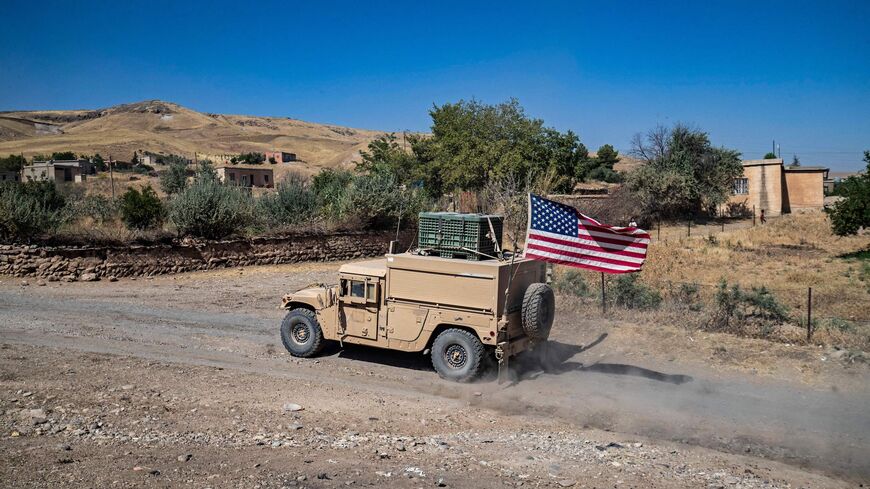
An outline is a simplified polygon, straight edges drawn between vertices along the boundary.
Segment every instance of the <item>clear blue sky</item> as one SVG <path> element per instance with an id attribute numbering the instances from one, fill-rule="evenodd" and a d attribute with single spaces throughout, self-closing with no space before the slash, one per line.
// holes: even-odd
<path id="1" fill-rule="evenodd" d="M 838 170 L 862 168 L 861 151 L 870 147 L 870 1 L 623 2 L 486 2 L 471 7 L 469 2 L 297 2 L 45 2 L 0 0 L 0 110 L 96 108 L 157 97 L 203 111 L 291 117 L 372 129 L 426 131 L 430 124 L 427 110 L 434 104 L 473 98 L 492 103 L 516 96 L 528 113 L 561 130 L 573 129 L 592 150 L 605 142 L 627 150 L 632 135 L 661 123 L 686 122 L 708 130 L 714 143 L 738 149 L 748 158 L 762 157 L 775 137 L 787 161 L 796 152 L 804 164 L 823 164 Z"/>

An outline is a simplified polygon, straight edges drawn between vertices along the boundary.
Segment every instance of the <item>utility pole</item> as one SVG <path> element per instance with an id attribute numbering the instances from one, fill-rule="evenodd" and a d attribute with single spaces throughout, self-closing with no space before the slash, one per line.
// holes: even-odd
<path id="1" fill-rule="evenodd" d="M 112 157 L 113 156 L 109 155 L 109 160 L 110 178 L 111 182 L 112 198 L 113 202 L 115 199 L 115 187 L 113 175 L 113 162 Z"/>

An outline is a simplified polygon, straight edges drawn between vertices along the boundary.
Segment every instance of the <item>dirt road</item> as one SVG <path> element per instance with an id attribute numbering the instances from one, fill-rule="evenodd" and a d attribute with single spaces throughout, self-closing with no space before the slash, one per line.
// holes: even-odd
<path id="1" fill-rule="evenodd" d="M 550 358 L 543 369 L 532 360 L 514 364 L 516 383 L 502 387 L 491 381 L 462 386 L 438 380 L 426 357 L 359 348 L 331 349 L 320 360 L 297 360 L 284 353 L 276 329 L 283 312 L 275 308 L 282 292 L 333 278 L 337 263 L 215 271 L 144 280 L 20 286 L 20 280 L 0 280 L 0 401 L 3 457 L 0 476 L 14 485 L 101 484 L 213 487 L 332 487 L 342 485 L 450 486 L 659 487 L 846 487 L 870 480 L 870 396 L 866 366 L 842 366 L 824 350 L 684 332 L 671 324 L 652 329 L 588 317 L 574 307 L 559 308 Z"/>

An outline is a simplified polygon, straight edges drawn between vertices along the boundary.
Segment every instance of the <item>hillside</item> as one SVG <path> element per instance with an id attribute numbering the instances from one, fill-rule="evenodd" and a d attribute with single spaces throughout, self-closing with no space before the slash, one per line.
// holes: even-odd
<path id="1" fill-rule="evenodd" d="M 0 112 L 0 155 L 21 153 L 26 157 L 58 151 L 72 151 L 82 154 L 98 153 L 122 160 L 128 160 L 136 150 L 178 154 L 193 157 L 194 153 L 219 154 L 277 150 L 296 153 L 301 162 L 291 166 L 311 171 L 321 168 L 347 165 L 357 157 L 359 151 L 382 132 L 311 123 L 287 118 L 202 113 L 170 102 L 151 100 L 97 110 Z"/>

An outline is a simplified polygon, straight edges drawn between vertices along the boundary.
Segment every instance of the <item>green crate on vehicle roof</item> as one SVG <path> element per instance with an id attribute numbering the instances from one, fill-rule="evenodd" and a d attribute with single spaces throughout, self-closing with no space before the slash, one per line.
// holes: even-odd
<path id="1" fill-rule="evenodd" d="M 497 253 L 495 244 L 501 249 L 503 225 L 503 216 L 494 215 L 448 212 L 421 212 L 419 216 L 418 233 L 418 247 L 431 253 L 450 258 L 461 257 L 471 260 L 487 259 L 478 253 L 493 256 Z M 495 243 L 491 236 L 493 230 L 495 233 Z"/>

